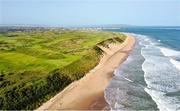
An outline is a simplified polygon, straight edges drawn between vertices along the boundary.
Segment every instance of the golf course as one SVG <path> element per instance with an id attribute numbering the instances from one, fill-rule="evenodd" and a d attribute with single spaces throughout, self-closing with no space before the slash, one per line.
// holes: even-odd
<path id="1" fill-rule="evenodd" d="M 97 66 L 104 52 L 101 50 L 100 46 L 107 47 L 111 43 L 122 43 L 126 39 L 126 35 L 118 33 L 112 32 L 107 32 L 95 30 L 78 30 L 56 29 L 48 29 L 44 30 L 32 29 L 34 30 L 16 31 L 9 31 L 0 33 L 0 93 L 0 109 L 34 109 L 40 106 L 44 102 L 48 100 L 62 90 L 71 83 L 81 78 L 92 69 Z"/>

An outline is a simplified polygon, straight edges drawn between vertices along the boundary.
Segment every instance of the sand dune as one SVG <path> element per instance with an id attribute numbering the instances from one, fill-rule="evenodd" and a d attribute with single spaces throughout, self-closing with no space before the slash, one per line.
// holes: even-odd
<path id="1" fill-rule="evenodd" d="M 93 69 L 81 79 L 72 83 L 61 92 L 55 96 L 45 103 L 40 107 L 36 110 L 60 110 L 64 109 L 68 110 L 73 109 L 80 110 L 84 109 L 88 110 L 93 109 L 103 109 L 107 104 L 104 99 L 104 91 L 105 89 L 108 85 L 113 75 L 114 70 L 126 59 L 129 53 L 132 49 L 134 45 L 135 41 L 134 37 L 128 35 L 127 39 L 121 44 L 110 44 L 108 49 L 104 47 L 99 46 L 105 52 L 104 55 L 100 61 L 99 65 L 97 66 Z"/>

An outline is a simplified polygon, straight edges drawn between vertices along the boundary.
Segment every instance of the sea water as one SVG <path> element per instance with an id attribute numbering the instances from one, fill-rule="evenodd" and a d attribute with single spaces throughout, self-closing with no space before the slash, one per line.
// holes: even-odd
<path id="1" fill-rule="evenodd" d="M 136 43 L 134 48 L 125 62 L 116 69 L 114 73 L 115 76 L 112 79 L 109 85 L 105 91 L 105 98 L 112 110 L 149 110 L 172 111 L 176 111 L 180 110 L 180 27 L 129 27 L 131 28 L 112 29 L 108 29 L 108 31 L 121 32 L 128 33 L 136 37 Z"/>

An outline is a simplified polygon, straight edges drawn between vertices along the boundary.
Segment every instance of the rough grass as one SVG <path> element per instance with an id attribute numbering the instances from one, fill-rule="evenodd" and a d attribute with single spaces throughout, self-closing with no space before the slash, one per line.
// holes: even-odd
<path id="1" fill-rule="evenodd" d="M 49 30 L 47 31 L 41 31 L 19 32 L 9 32 L 0 34 L 0 98 L 0 109 L 33 109 L 39 106 L 43 101 L 48 99 L 45 97 L 50 97 L 73 81 L 78 79 L 84 76 L 87 72 L 98 64 L 101 50 L 95 46 L 100 45 L 107 46 L 108 43 L 115 42 L 123 42 L 127 36 L 118 33 L 95 31 L 69 30 Z"/>

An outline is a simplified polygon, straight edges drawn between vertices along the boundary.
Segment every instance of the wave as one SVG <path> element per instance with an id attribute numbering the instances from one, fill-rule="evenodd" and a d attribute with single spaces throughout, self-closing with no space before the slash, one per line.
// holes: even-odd
<path id="1" fill-rule="evenodd" d="M 148 94 L 144 91 L 144 87 L 146 87 L 146 84 L 144 80 L 144 73 L 141 68 L 141 66 L 144 61 L 144 59 L 141 54 L 141 46 L 139 43 L 139 38 L 136 38 L 137 41 L 132 51 L 129 55 L 126 61 L 121 64 L 119 68 L 116 71 L 115 69 L 114 75 L 115 75 L 112 79 L 108 87 L 106 88 L 105 93 L 105 98 L 106 102 L 110 105 L 111 110 L 157 110 L 157 106 L 156 104 Z M 132 35 L 136 37 L 139 35 Z M 145 41 L 149 41 L 148 39 Z M 142 43 L 145 45 L 143 42 Z"/>
<path id="2" fill-rule="evenodd" d="M 180 69 L 180 62 L 173 59 L 170 59 L 170 61 L 179 71 Z"/>
<path id="3" fill-rule="evenodd" d="M 142 65 L 142 69 L 144 72 L 144 78 L 147 84 L 147 86 L 145 89 L 145 90 L 152 98 L 156 103 L 157 104 L 160 111 L 173 111 L 178 109 L 179 107 L 180 109 L 180 100 L 178 100 L 178 96 L 179 97 L 177 93 L 172 93 L 175 94 L 170 97 L 165 94 L 167 94 L 173 92 L 178 92 L 180 89 L 180 85 L 179 87 L 180 82 L 179 80 L 180 76 L 180 72 L 178 70 L 180 67 L 180 63 L 170 58 L 172 57 L 180 55 L 180 52 L 168 48 L 162 47 L 157 46 L 159 45 L 153 45 L 150 43 L 145 43 L 146 45 L 142 47 L 141 53 L 142 55 L 145 59 L 144 63 Z M 140 42 L 147 42 L 146 39 L 147 41 L 148 36 L 147 36 Z M 154 42 L 149 39 L 150 41 L 148 42 Z M 173 62 L 174 66 L 172 64 Z"/>
<path id="4" fill-rule="evenodd" d="M 121 65 L 119 69 L 115 71 L 115 76 L 112 80 L 106 91 L 105 96 L 106 100 L 111 107 L 111 110 L 120 110 L 118 109 L 127 110 L 139 110 L 146 109 L 151 110 L 151 108 L 159 109 L 161 111 L 171 111 L 180 110 L 180 99 L 179 101 L 180 83 L 179 79 L 180 77 L 180 71 L 178 70 L 180 67 L 180 63 L 174 59 L 180 55 L 180 52 L 175 50 L 164 47 L 159 47 L 162 46 L 159 40 L 155 40 L 148 36 L 129 33 L 136 37 L 138 41 L 134 49 L 128 57 L 128 59 Z M 142 94 L 143 95 L 148 98 L 142 98 Z"/>
<path id="5" fill-rule="evenodd" d="M 175 60 L 176 59 L 171 58 L 173 57 L 180 56 L 180 51 L 178 51 L 171 49 L 167 48 L 159 47 L 162 53 L 166 56 L 170 58 L 170 62 L 179 70 L 180 70 L 180 62 Z"/>
<path id="6" fill-rule="evenodd" d="M 179 108 L 179 102 L 176 101 L 179 101 L 178 98 L 174 98 L 166 96 L 163 96 L 167 94 L 166 93 L 150 89 L 146 88 L 145 87 L 145 91 L 150 95 L 151 95 L 152 99 L 155 101 L 158 106 L 158 107 L 160 110 L 161 111 L 179 111 L 180 106 Z"/>
<path id="7" fill-rule="evenodd" d="M 160 47 L 159 47 L 162 53 L 166 56 L 176 56 L 180 55 L 180 51 L 173 50 L 168 48 Z"/>

